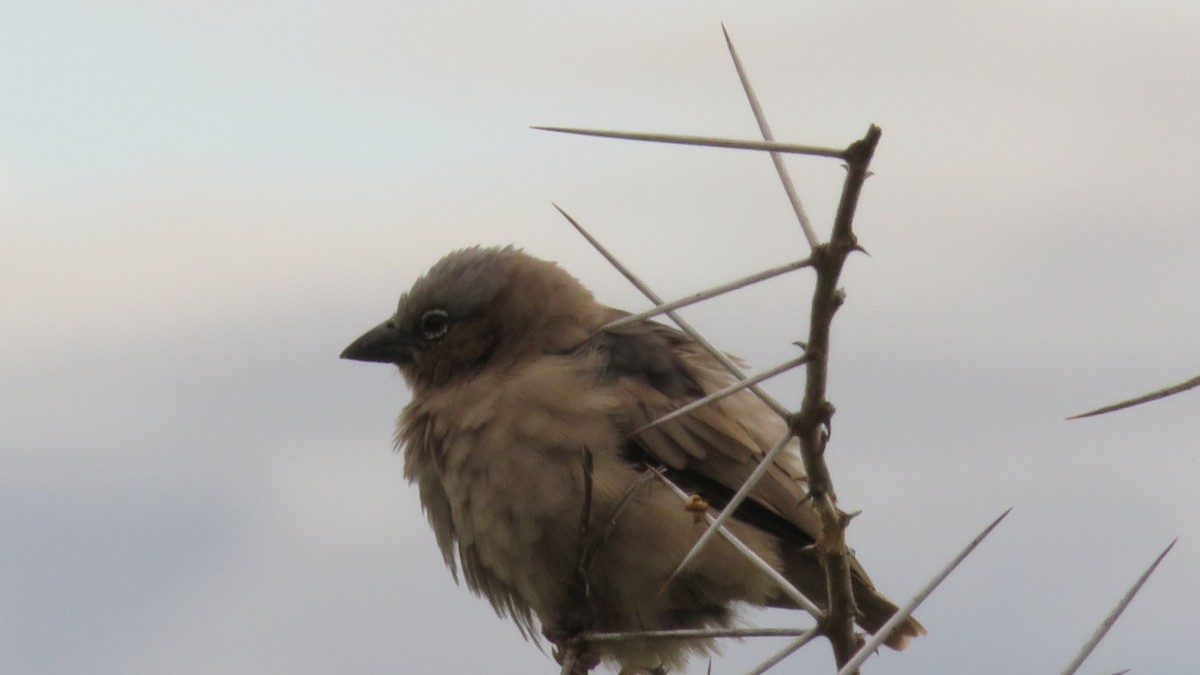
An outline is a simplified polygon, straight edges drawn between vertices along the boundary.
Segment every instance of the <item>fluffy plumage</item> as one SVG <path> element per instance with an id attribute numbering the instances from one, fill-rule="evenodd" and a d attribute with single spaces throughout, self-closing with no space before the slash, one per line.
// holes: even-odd
<path id="1" fill-rule="evenodd" d="M 588 290 L 558 266 L 511 248 L 469 248 L 446 255 L 401 298 L 395 315 L 348 346 L 343 358 L 397 364 L 414 395 L 399 419 L 397 441 L 404 451 L 406 477 L 415 484 L 448 568 L 503 615 L 512 616 L 525 635 L 570 633 L 579 616 L 568 592 L 582 545 L 595 549 L 588 575 L 592 629 L 600 631 L 687 628 L 730 624 L 735 603 L 791 607 L 791 601 L 728 544 L 718 537 L 664 591 L 663 582 L 704 529 L 663 484 L 643 479 L 646 466 L 664 467 L 675 481 L 720 509 L 785 429 L 781 420 L 749 393 L 740 393 L 666 424 L 635 434 L 643 425 L 732 381 L 730 375 L 683 333 L 650 321 L 603 333 L 597 328 L 626 313 L 598 304 Z M 803 502 L 805 476 L 795 447 L 787 450 L 731 521 L 730 529 L 816 602 L 826 598 L 820 561 L 806 548 L 820 532 L 817 517 Z M 712 649 L 709 641 L 606 643 L 600 655 L 627 668 L 678 667 L 690 652 Z M 896 611 L 854 560 L 854 582 L 862 628 L 875 631 Z M 581 543 L 584 447 L 594 461 L 590 540 Z M 924 629 L 910 619 L 889 640 L 897 648 Z"/>

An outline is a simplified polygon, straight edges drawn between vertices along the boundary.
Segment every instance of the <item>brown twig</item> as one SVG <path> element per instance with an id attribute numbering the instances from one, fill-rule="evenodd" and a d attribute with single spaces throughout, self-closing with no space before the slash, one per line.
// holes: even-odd
<path id="1" fill-rule="evenodd" d="M 879 127 L 872 125 L 864 137 L 846 148 L 847 173 L 830 240 L 814 249 L 813 257 L 817 278 L 811 308 L 806 386 L 801 410 L 789 418 L 789 427 L 801 442 L 801 454 L 807 474 L 812 505 L 823 525 L 817 548 L 826 576 L 829 605 L 823 627 L 832 644 L 839 668 L 847 663 L 858 649 L 859 641 L 854 628 L 857 611 L 853 593 L 851 572 L 845 540 L 845 531 L 848 519 L 837 507 L 833 484 L 823 456 L 834 408 L 826 398 L 831 325 L 835 313 L 844 298 L 837 286 L 841 270 L 848 255 L 858 247 L 852 224 L 861 188 L 868 174 L 868 167 L 881 134 Z"/>

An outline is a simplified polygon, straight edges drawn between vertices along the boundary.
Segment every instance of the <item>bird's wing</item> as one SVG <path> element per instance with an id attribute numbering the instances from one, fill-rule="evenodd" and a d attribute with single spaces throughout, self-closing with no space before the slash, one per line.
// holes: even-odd
<path id="1" fill-rule="evenodd" d="M 602 357 L 601 381 L 615 388 L 621 401 L 621 417 L 616 423 L 628 436 L 624 447 L 631 460 L 666 465 L 669 476 L 685 489 L 701 495 L 714 506 L 721 509 L 754 470 L 768 449 L 787 433 L 785 422 L 751 392 L 743 391 L 662 424 L 645 426 L 683 405 L 727 386 L 734 379 L 721 365 L 685 334 L 660 324 L 645 322 L 595 335 L 584 348 Z M 733 516 L 790 544 L 782 547 L 785 576 L 810 597 L 823 598 L 825 583 L 820 564 L 808 546 L 818 539 L 821 529 L 819 517 L 805 501 L 807 483 L 795 439 L 791 440 Z M 855 556 L 849 555 L 857 604 L 862 613 L 857 622 L 871 632 L 878 630 L 895 612 L 897 607 L 877 591 Z M 910 617 L 888 637 L 888 646 L 902 649 L 910 637 L 926 633 L 920 623 Z M 779 606 L 791 607 L 790 601 L 780 601 Z M 621 316 L 615 309 L 611 318 Z"/>
<path id="2" fill-rule="evenodd" d="M 698 493 L 720 508 L 754 470 L 765 453 L 787 433 L 785 422 L 751 393 L 743 391 L 665 423 L 649 427 L 645 426 L 685 404 L 728 385 L 733 379 L 724 368 L 683 333 L 657 323 L 645 322 L 595 335 L 586 347 L 600 353 L 603 362 L 601 380 L 616 389 L 621 401 L 621 415 L 617 423 L 627 435 L 626 449 L 634 460 L 665 465 L 681 487 Z M 804 505 L 806 480 L 794 439 L 758 483 L 736 516 L 785 539 L 807 543 L 814 542 L 821 528 L 816 514 Z"/>

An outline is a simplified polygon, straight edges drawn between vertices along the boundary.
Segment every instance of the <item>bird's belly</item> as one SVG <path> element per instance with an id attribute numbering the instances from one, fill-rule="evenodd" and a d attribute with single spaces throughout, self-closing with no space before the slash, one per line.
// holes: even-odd
<path id="1" fill-rule="evenodd" d="M 506 454 L 464 464 L 457 474 L 446 475 L 447 494 L 451 496 L 451 512 L 465 565 L 476 564 L 476 575 L 486 575 L 507 589 L 522 603 L 540 615 L 559 610 L 565 600 L 565 589 L 575 569 L 579 548 L 582 501 L 582 464 L 545 461 L 532 452 Z"/>

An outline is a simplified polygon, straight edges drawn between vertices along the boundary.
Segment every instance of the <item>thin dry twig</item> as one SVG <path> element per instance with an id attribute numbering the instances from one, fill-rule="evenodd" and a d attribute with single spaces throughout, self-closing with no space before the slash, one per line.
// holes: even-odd
<path id="1" fill-rule="evenodd" d="M 850 145 L 842 154 L 847 160 L 847 171 L 829 242 L 814 249 L 813 257 L 817 280 L 812 298 L 807 353 L 809 358 L 804 398 L 800 411 L 789 418 L 789 427 L 800 440 L 801 456 L 806 470 L 811 504 L 821 521 L 822 529 L 817 548 L 826 576 L 829 603 L 825 626 L 840 668 L 855 655 L 859 642 L 854 629 L 857 612 L 845 536 L 848 519 L 837 507 L 832 480 L 823 456 L 834 408 L 826 398 L 831 325 L 835 312 L 844 299 L 837 283 L 848 254 L 859 248 L 852 226 L 857 204 L 881 130 L 872 124 L 863 138 Z"/>
<path id="2" fill-rule="evenodd" d="M 599 536 L 595 537 L 584 555 L 585 569 L 589 568 L 596 551 L 604 543 L 615 528 L 621 516 L 630 504 L 633 496 L 642 486 L 655 478 L 651 472 L 645 472 L 635 481 L 626 488 L 614 507 L 608 523 Z"/>
<path id="3" fill-rule="evenodd" d="M 590 590 L 587 579 L 593 547 L 589 545 L 593 503 L 594 457 L 589 447 L 584 446 L 581 451 L 583 494 L 579 528 L 580 532 L 574 573 L 567 586 L 569 613 L 560 619 L 563 635 L 557 636 L 556 653 L 561 665 L 560 675 L 586 675 L 599 662 L 588 654 L 586 635 L 592 624 Z"/>
<path id="4" fill-rule="evenodd" d="M 1163 550 L 1127 592 L 1084 645 L 1073 661 L 1062 671 L 1062 675 L 1073 675 L 1081 666 L 1104 637 L 1166 556 L 1171 550 L 1178 540 L 1177 537 Z"/>
<path id="5" fill-rule="evenodd" d="M 587 554 L 592 510 L 594 486 L 594 456 L 589 447 L 585 446 L 581 449 L 583 482 L 584 490 L 579 529 L 580 533 L 576 572 L 582 577 L 586 574 L 589 561 Z"/>
<path id="6" fill-rule="evenodd" d="M 1120 402 L 1104 406 L 1091 411 L 1071 416 L 1065 419 L 1072 420 L 1099 415 L 1136 406 L 1145 403 L 1165 398 L 1200 386 L 1200 375 L 1184 382 Z"/>
<path id="7" fill-rule="evenodd" d="M 838 510 L 832 481 L 823 457 L 834 409 L 826 398 L 830 332 L 833 317 L 844 296 L 836 284 L 849 253 L 861 249 L 852 231 L 853 216 L 881 131 L 872 124 L 865 136 L 842 150 L 774 142 L 754 92 L 726 32 L 730 52 L 765 140 L 760 142 L 705 137 L 575 129 L 556 127 L 534 127 L 551 131 L 634 140 L 795 153 L 840 158 L 847 162 L 847 173 L 829 241 L 821 245 L 808 227 L 805 232 L 813 251 L 811 262 L 818 275 L 810 312 L 810 328 L 805 357 L 808 364 L 804 400 L 800 410 L 792 415 L 755 386 L 750 389 L 787 420 L 790 434 L 800 438 L 801 456 L 806 470 L 811 504 L 822 524 L 816 546 L 827 580 L 828 610 L 823 612 L 811 602 L 802 603 L 818 620 L 818 625 L 794 643 L 796 649 L 821 632 L 829 637 L 838 665 L 843 668 L 854 656 L 861 641 L 855 633 L 856 608 L 844 531 L 851 517 Z M 786 436 L 762 459 L 759 466 L 717 518 L 704 514 L 713 524 L 676 569 L 677 574 L 715 533 L 720 533 L 736 545 L 741 544 L 721 526 L 791 439 Z M 584 230 L 577 222 L 556 205 L 564 217 L 646 296 L 660 306 L 663 302 Z M 730 359 L 713 347 L 672 311 L 665 313 L 740 380 L 747 379 Z M 780 179 L 803 224 L 807 220 L 780 158 L 773 154 Z M 748 547 L 742 552 L 752 559 L 758 558 Z M 759 560 L 760 566 L 780 577 L 772 568 Z M 660 476 L 686 500 L 687 495 Z M 792 587 L 780 576 L 781 586 Z M 857 664 L 845 670 L 856 673 Z M 789 651 L 780 653 L 781 660 Z"/>

